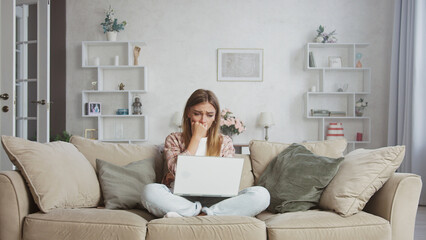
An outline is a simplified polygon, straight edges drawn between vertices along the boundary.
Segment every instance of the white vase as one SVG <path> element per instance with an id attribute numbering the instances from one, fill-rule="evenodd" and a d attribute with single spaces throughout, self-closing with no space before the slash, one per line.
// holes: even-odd
<path id="1" fill-rule="evenodd" d="M 107 40 L 110 41 L 116 41 L 117 37 L 117 32 L 115 31 L 111 32 L 106 32 Z"/>

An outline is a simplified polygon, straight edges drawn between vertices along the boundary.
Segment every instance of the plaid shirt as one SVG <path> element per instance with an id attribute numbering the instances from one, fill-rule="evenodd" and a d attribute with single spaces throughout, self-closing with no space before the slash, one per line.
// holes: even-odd
<path id="1" fill-rule="evenodd" d="M 183 134 L 180 132 L 175 132 L 177 133 L 172 133 L 166 138 L 165 142 L 164 151 L 164 155 L 166 159 L 168 168 L 168 173 L 163 177 L 162 183 L 171 188 L 171 183 L 174 182 L 175 176 L 177 159 L 178 155 L 191 155 L 191 153 L 186 149 L 183 138 Z M 233 146 L 232 139 L 228 136 L 222 135 L 223 140 L 221 146 L 220 157 L 234 157 L 235 153 L 235 150 Z"/>

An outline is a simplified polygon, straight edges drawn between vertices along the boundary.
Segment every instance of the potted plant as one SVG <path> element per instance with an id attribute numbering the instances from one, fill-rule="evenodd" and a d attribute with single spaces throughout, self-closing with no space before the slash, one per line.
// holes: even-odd
<path id="1" fill-rule="evenodd" d="M 106 12 L 106 16 L 104 22 L 100 24 L 103 28 L 105 34 L 106 33 L 108 42 L 109 41 L 116 41 L 117 33 L 122 30 L 124 30 L 124 26 L 126 26 L 127 22 L 125 21 L 118 23 L 118 19 L 114 17 L 114 10 L 110 5 L 109 8 Z"/>
<path id="2" fill-rule="evenodd" d="M 355 115 L 359 117 L 363 116 L 364 112 L 364 109 L 368 106 L 368 102 L 364 102 L 364 100 L 365 99 L 361 98 L 356 102 L 355 107 Z"/>
<path id="3" fill-rule="evenodd" d="M 56 141 L 60 141 L 69 142 L 72 135 L 66 131 L 64 131 L 60 134 L 55 135 L 57 136 L 51 136 L 50 138 L 50 142 Z"/>
<path id="4" fill-rule="evenodd" d="M 336 33 L 336 30 L 331 31 L 333 32 L 328 33 L 324 32 L 325 28 L 325 26 L 320 25 L 318 29 L 315 31 L 317 31 L 317 35 L 314 40 L 314 42 L 321 43 L 335 43 L 337 42 L 337 38 L 335 37 Z"/>

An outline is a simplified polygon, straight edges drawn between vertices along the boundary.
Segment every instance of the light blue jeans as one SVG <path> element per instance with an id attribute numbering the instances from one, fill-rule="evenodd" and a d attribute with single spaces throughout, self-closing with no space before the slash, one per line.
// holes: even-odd
<path id="1" fill-rule="evenodd" d="M 268 191 L 264 187 L 258 186 L 249 187 L 240 191 L 237 196 L 229 198 L 220 198 L 192 197 L 189 199 L 197 201 L 191 201 L 184 197 L 174 195 L 168 187 L 163 184 L 152 183 L 145 186 L 143 190 L 142 189 L 141 200 L 142 204 L 149 212 L 158 217 L 162 217 L 169 212 L 176 212 L 184 217 L 197 216 L 201 211 L 209 215 L 227 215 L 250 216 L 255 216 L 267 208 L 270 202 L 270 196 Z M 213 205 L 209 206 L 209 203 L 214 203 Z"/>

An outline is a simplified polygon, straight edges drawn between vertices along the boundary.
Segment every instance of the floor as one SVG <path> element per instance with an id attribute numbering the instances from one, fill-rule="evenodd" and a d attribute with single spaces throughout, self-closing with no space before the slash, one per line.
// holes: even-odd
<path id="1" fill-rule="evenodd" d="M 425 240 L 426 238 L 426 206 L 419 206 L 416 218 L 415 233 L 414 240 Z"/>

